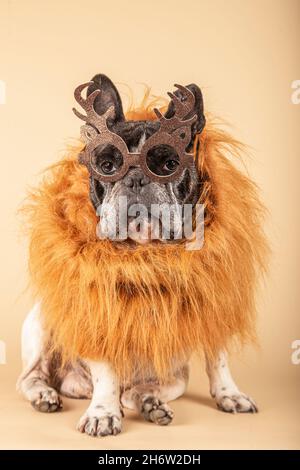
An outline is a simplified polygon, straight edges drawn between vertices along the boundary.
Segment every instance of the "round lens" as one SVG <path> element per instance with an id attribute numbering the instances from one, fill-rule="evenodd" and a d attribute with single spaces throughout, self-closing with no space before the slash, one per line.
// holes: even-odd
<path id="1" fill-rule="evenodd" d="M 93 166 L 98 172 L 104 176 L 111 176 L 116 174 L 121 168 L 123 164 L 123 157 L 119 149 L 112 145 L 108 145 L 103 148 L 102 146 L 98 146 L 94 151 L 93 160 Z"/>
<path id="2" fill-rule="evenodd" d="M 146 156 L 146 162 L 148 167 L 151 172 L 159 176 L 167 176 L 171 175 L 175 173 L 180 163 L 179 157 L 175 149 L 168 145 L 163 144 L 155 146 L 149 149 Z"/>

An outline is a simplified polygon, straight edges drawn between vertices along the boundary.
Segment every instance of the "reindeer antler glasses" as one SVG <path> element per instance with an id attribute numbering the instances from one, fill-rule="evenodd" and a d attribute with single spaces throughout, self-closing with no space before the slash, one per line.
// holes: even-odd
<path id="1" fill-rule="evenodd" d="M 81 134 L 86 144 L 84 149 L 79 156 L 79 161 L 87 167 L 92 177 L 104 182 L 114 182 L 124 177 L 128 171 L 130 167 L 139 167 L 151 180 L 166 183 L 175 180 L 185 169 L 193 164 L 194 160 L 193 154 L 185 152 L 191 138 L 191 126 L 196 121 L 196 116 L 186 119 L 193 109 L 195 100 L 193 93 L 186 87 L 179 85 L 174 85 L 181 93 L 181 99 L 172 93 L 168 93 L 174 104 L 174 115 L 169 118 L 164 117 L 158 109 L 153 109 L 160 123 L 160 127 L 152 136 L 147 139 L 139 153 L 130 153 L 124 139 L 107 128 L 107 119 L 113 116 L 114 106 L 109 107 L 103 115 L 99 115 L 94 108 L 94 103 L 101 90 L 95 90 L 85 100 L 82 96 L 82 91 L 93 82 L 89 82 L 76 87 L 74 94 L 76 100 L 85 111 L 85 116 L 73 108 L 74 114 L 87 123 L 81 127 Z M 153 166 L 149 167 L 149 152 L 159 146 L 167 146 L 174 150 L 178 156 L 179 161 L 171 174 L 163 175 L 154 172 Z M 112 146 L 119 151 L 122 157 L 122 165 L 112 174 L 105 174 L 97 164 L 95 149 L 99 146 L 103 147 Z"/>

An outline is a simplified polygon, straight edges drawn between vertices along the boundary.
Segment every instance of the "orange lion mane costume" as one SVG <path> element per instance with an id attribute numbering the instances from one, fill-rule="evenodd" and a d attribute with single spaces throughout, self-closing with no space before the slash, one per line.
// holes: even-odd
<path id="1" fill-rule="evenodd" d="M 48 170 L 39 188 L 30 194 L 25 209 L 29 219 L 30 249 L 29 265 L 35 297 L 40 301 L 44 327 L 50 340 L 48 346 L 62 357 L 62 364 L 79 357 L 97 360 L 105 359 L 113 365 L 121 381 L 128 381 L 137 367 L 147 373 L 151 370 L 162 381 L 167 381 L 175 360 L 186 361 L 192 352 L 204 350 L 211 358 L 221 349 L 228 349 L 235 339 L 242 343 L 255 339 L 255 312 L 254 293 L 259 273 L 264 271 L 267 247 L 262 227 L 264 209 L 258 198 L 256 186 L 234 166 L 228 158 L 228 154 L 238 155 L 242 149 L 241 145 L 209 120 L 201 136 L 195 137 L 194 154 L 198 152 L 199 172 L 203 186 L 199 202 L 205 205 L 205 241 L 201 250 L 187 251 L 184 243 L 172 244 L 150 243 L 133 248 L 130 244 L 97 239 L 96 230 L 98 220 L 89 198 L 88 170 L 77 162 L 77 157 L 82 145 L 70 148 L 67 155 Z M 158 101 L 148 104 L 144 100 L 141 107 L 129 111 L 126 116 L 131 119 L 154 119 L 153 107 Z"/>

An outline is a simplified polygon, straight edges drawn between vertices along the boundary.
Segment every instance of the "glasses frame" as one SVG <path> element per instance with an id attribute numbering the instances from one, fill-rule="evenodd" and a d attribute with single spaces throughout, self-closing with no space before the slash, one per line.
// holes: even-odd
<path id="1" fill-rule="evenodd" d="M 183 171 L 194 164 L 194 155 L 185 151 L 191 140 L 191 129 L 198 117 L 195 113 L 190 117 L 194 109 L 195 101 L 194 95 L 188 88 L 181 85 L 174 84 L 178 90 L 179 96 L 173 93 L 168 93 L 173 103 L 174 112 L 172 116 L 167 118 L 157 108 L 153 109 L 160 123 L 159 129 L 147 139 L 139 153 L 131 153 L 122 137 L 115 133 L 107 127 L 107 121 L 114 116 L 114 106 L 110 106 L 102 115 L 97 114 L 93 103 L 102 90 L 97 89 L 83 99 L 81 92 L 93 82 L 88 82 L 77 87 L 74 92 L 75 99 L 86 112 L 86 116 L 73 108 L 75 115 L 86 122 L 81 128 L 81 135 L 86 144 L 85 148 L 79 155 L 79 162 L 86 166 L 91 176 L 102 182 L 115 182 L 123 178 L 127 173 L 130 167 L 140 167 L 144 173 L 153 181 L 161 183 L 167 183 L 176 180 Z M 173 148 L 179 157 L 179 164 L 173 173 L 168 175 L 159 175 L 151 171 L 147 163 L 147 155 L 151 149 L 161 145 L 167 145 Z M 108 175 L 101 173 L 96 165 L 95 149 L 101 145 L 105 146 L 111 145 L 119 150 L 123 159 L 123 164 L 114 174 Z"/>
<path id="2" fill-rule="evenodd" d="M 154 134 L 145 142 L 140 152 L 129 152 L 128 148 L 124 140 L 119 135 L 102 132 L 101 134 L 97 134 L 86 146 L 84 150 L 80 153 L 80 162 L 86 166 L 91 176 L 102 182 L 115 182 L 123 178 L 128 172 L 130 168 L 139 168 L 143 171 L 144 175 L 148 176 L 151 181 L 162 183 L 168 183 L 178 179 L 185 169 L 193 166 L 195 162 L 193 153 L 186 153 L 182 145 L 182 140 L 179 135 L 174 134 L 160 133 L 159 138 Z M 147 158 L 148 154 L 151 149 L 161 145 L 167 145 L 175 150 L 179 158 L 179 163 L 173 173 L 168 175 L 159 175 L 151 171 L 147 163 Z M 119 169 L 114 174 L 108 175 L 104 174 L 97 168 L 95 154 L 95 149 L 102 145 L 104 149 L 108 145 L 112 145 L 119 151 L 122 156 L 123 162 Z M 182 134 L 185 129 L 181 128 L 180 130 Z M 185 131 L 188 132 L 188 127 Z"/>

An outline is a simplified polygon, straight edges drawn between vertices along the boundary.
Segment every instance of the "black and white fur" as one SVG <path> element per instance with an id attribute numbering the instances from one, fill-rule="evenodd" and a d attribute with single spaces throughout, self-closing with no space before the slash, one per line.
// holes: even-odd
<path id="1" fill-rule="evenodd" d="M 87 398 L 92 399 L 84 415 L 80 419 L 77 427 L 79 431 L 95 436 L 115 435 L 122 431 L 122 406 L 136 410 L 147 420 L 160 425 L 169 424 L 173 418 L 173 412 L 167 403 L 184 394 L 188 380 L 188 364 L 175 364 L 172 373 L 174 378 L 168 385 L 161 385 L 154 376 L 143 382 L 137 375 L 133 382 L 121 387 L 110 363 L 89 361 L 80 357 L 75 365 L 68 364 L 62 370 L 59 366 L 59 358 L 48 355 L 44 347 L 44 335 L 41 319 L 42 314 L 40 305 L 36 304 L 25 320 L 22 331 L 22 349 L 23 371 L 18 381 L 18 388 L 35 409 L 45 412 L 53 412 L 62 409 L 62 402 L 60 395 L 76 398 Z M 92 179 L 90 196 L 95 209 L 103 202 L 114 204 L 120 195 L 125 195 L 133 205 L 138 202 L 147 206 L 151 204 L 168 202 L 180 205 L 187 203 L 195 204 L 201 191 L 201 182 L 195 168 L 186 171 L 177 182 L 165 184 L 151 182 L 138 168 L 130 170 L 120 182 L 102 184 Z M 96 111 L 101 115 L 112 103 L 116 111 L 109 126 L 124 139 L 130 151 L 139 151 L 146 139 L 157 130 L 157 123 L 149 121 L 125 121 L 120 97 L 113 83 L 105 75 L 98 75 L 93 79 L 94 84 L 89 87 L 88 94 L 100 87 L 102 91 L 95 104 Z M 210 391 L 219 409 L 228 412 L 256 412 L 257 408 L 252 399 L 240 392 L 232 378 L 228 366 L 226 354 L 222 350 L 215 361 L 207 361 L 207 371 L 210 383 Z M 205 123 L 201 90 L 195 85 L 189 85 L 195 96 L 195 112 L 198 118 L 193 128 L 191 146 L 196 132 L 201 132 Z M 118 162 L 113 150 L 108 157 L 113 162 Z M 105 220 L 103 226 L 109 236 L 109 220 Z M 100 151 L 98 156 L 100 164 L 107 156 Z M 174 111 L 171 103 L 166 114 L 169 118 Z M 160 154 L 156 159 L 160 162 Z"/>

